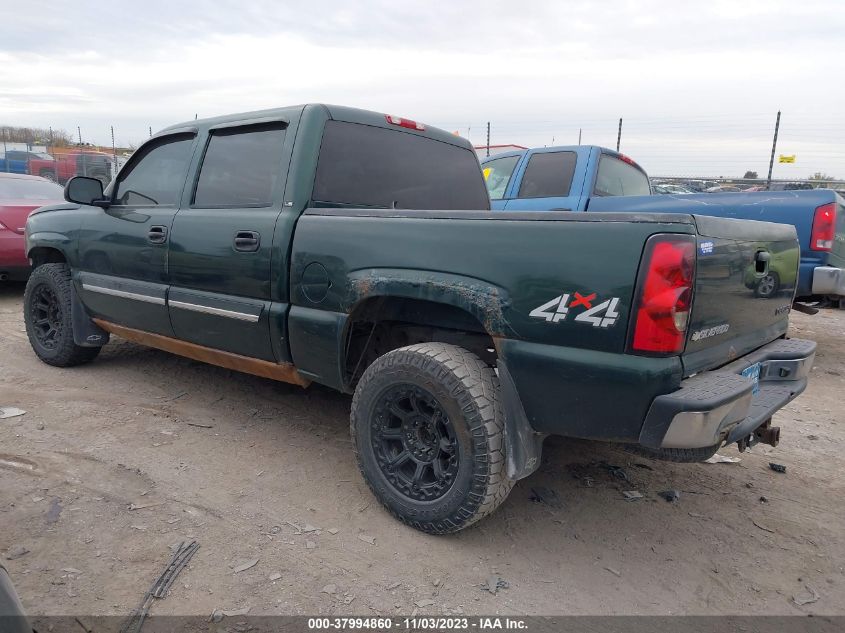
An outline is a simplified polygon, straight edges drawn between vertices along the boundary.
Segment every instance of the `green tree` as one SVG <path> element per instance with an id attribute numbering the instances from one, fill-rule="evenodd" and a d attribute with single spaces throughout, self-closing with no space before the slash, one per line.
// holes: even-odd
<path id="1" fill-rule="evenodd" d="M 745 179 L 757 179 L 758 177 L 758 172 L 749 170 L 750 171 L 746 171 L 743 177 Z"/>

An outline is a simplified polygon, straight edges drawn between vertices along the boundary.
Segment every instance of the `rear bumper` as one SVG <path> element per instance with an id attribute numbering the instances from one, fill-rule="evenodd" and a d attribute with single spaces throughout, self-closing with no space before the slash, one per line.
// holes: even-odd
<path id="1" fill-rule="evenodd" d="M 656 397 L 650 407 L 639 438 L 640 444 L 652 448 L 703 448 L 734 442 L 750 435 L 777 411 L 804 391 L 815 354 L 816 342 L 798 339 L 779 339 L 715 371 L 705 372 L 681 381 L 681 388 L 669 394 Z M 760 362 L 759 390 L 754 394 L 752 379 L 741 376 L 741 371 Z"/>
<path id="2" fill-rule="evenodd" d="M 813 269 L 812 284 L 812 294 L 817 295 L 828 295 L 845 296 L 845 269 L 828 266 L 820 266 Z"/>

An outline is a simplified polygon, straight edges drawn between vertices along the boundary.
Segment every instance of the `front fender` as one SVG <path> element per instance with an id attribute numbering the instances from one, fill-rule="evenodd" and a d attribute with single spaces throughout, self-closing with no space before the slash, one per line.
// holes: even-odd
<path id="1" fill-rule="evenodd" d="M 46 231 L 42 232 L 30 233 L 27 226 L 26 237 L 26 247 L 27 257 L 31 257 L 32 251 L 36 248 L 49 248 L 61 252 L 67 261 L 72 241 L 68 236 L 60 233 Z"/>
<path id="2" fill-rule="evenodd" d="M 34 249 L 39 248 L 45 248 L 59 251 L 71 266 L 75 267 L 75 249 L 74 245 L 82 220 L 80 214 L 75 212 L 79 209 L 79 205 L 65 204 L 59 204 L 42 207 L 34 211 L 28 218 L 25 231 L 26 249 L 27 257 L 31 257 Z"/>

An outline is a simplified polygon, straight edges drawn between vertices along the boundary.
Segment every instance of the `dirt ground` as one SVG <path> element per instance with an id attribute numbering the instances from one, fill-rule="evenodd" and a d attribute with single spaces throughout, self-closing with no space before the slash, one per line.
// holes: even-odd
<path id="1" fill-rule="evenodd" d="M 350 398 L 318 387 L 306 390 L 193 362 L 115 339 L 91 365 L 63 371 L 40 363 L 29 348 L 21 315 L 22 285 L 0 287 L 0 405 L 23 408 L 26 415 L 0 420 L 0 552 L 21 546 L 30 552 L 5 563 L 30 614 L 126 615 L 134 608 L 170 559 L 170 545 L 190 537 L 201 546 L 166 598 L 156 602 L 151 613 L 208 615 L 215 609 L 246 609 L 252 614 L 618 614 L 842 614 L 845 601 L 845 425 L 845 311 L 824 310 L 814 317 L 792 313 L 792 335 L 818 340 L 819 350 L 808 391 L 774 419 L 783 428 L 780 447 L 756 447 L 737 463 L 680 465 L 644 460 L 613 447 L 553 438 L 546 442 L 541 470 L 519 483 L 496 514 L 457 536 L 433 537 L 406 528 L 383 511 L 359 477 L 347 435 Z M 509 584 L 494 595 L 481 586 L 495 573 Z M 531 501 L 533 487 L 556 492 L 545 502 Z M 671 488 L 681 491 L 677 503 L 666 503 L 657 493 Z M 639 490 L 645 498 L 627 503 L 623 490 Z M 787 466 L 785 475 L 770 470 L 770 460 Z M 622 467 L 630 482 L 620 479 L 607 465 Z"/>

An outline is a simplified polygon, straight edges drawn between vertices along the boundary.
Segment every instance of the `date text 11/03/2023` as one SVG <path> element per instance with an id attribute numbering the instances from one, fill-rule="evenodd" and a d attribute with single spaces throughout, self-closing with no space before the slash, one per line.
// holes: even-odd
<path id="1" fill-rule="evenodd" d="M 416 630 L 439 631 L 470 630 L 512 630 L 529 631 L 528 623 L 524 619 L 507 617 L 440 617 L 415 616 L 399 618 L 359 618 L 349 617 L 327 618 L 308 618 L 308 631 L 355 630 L 383 631 L 398 630 Z"/>

